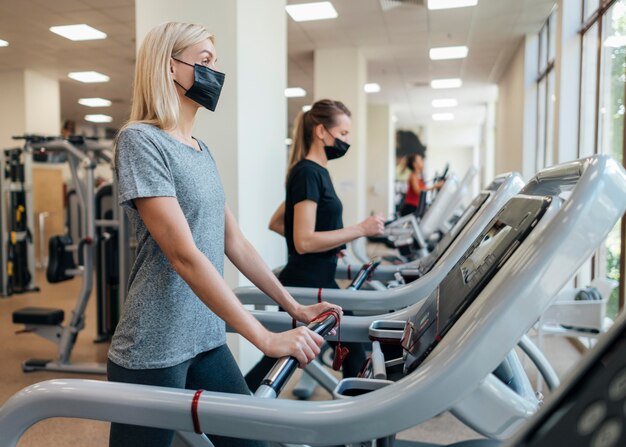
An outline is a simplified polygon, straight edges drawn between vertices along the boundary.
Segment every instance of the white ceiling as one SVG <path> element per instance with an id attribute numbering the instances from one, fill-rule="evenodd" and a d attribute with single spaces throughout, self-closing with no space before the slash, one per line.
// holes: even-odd
<path id="1" fill-rule="evenodd" d="M 457 121 L 475 121 L 482 115 L 487 96 L 496 94 L 492 85 L 498 81 L 524 34 L 537 32 L 549 14 L 555 0 L 480 0 L 476 7 L 437 11 L 429 11 L 424 5 L 406 4 L 384 11 L 382 5 L 394 6 L 394 0 L 331 0 L 340 16 L 333 20 L 296 23 L 288 16 L 288 84 L 305 88 L 308 93 L 306 97 L 288 100 L 289 120 L 293 119 L 302 106 L 313 100 L 313 55 L 316 48 L 341 47 L 360 47 L 368 61 L 368 82 L 379 82 L 382 92 L 368 95 L 368 102 L 393 104 L 401 127 L 427 123 L 432 112 L 430 105 L 431 98 L 453 96 L 458 98 Z M 0 38 L 11 42 L 8 47 L 0 48 L 0 70 L 31 69 L 45 72 L 61 80 L 62 117 L 84 124 L 83 116 L 88 113 L 104 113 L 114 116 L 113 126 L 119 126 L 127 117 L 130 105 L 135 49 L 135 23 L 134 0 L 0 0 Z M 86 23 L 108 34 L 105 40 L 73 42 L 51 33 L 49 26 Z M 467 45 L 470 51 L 467 59 L 454 61 L 430 61 L 427 54 L 430 46 Z M 111 81 L 103 84 L 83 84 L 66 78 L 69 71 L 97 70 L 111 77 Z M 438 77 L 462 77 L 465 87 L 455 90 L 433 92 L 427 85 L 430 80 Z M 77 104 L 78 98 L 97 96 L 113 100 L 113 106 L 108 108 L 88 108 Z M 305 0 L 288 0 L 288 4 L 305 3 Z"/>
<path id="2" fill-rule="evenodd" d="M 289 117 L 293 119 L 302 106 L 311 102 L 314 98 L 313 85 L 314 49 L 320 48 L 348 46 L 361 48 L 368 62 L 367 82 L 378 82 L 382 88 L 381 92 L 368 95 L 368 102 L 393 104 L 399 126 L 411 127 L 429 122 L 432 114 L 431 99 L 453 97 L 459 99 L 459 106 L 455 111 L 457 121 L 472 122 L 481 121 L 484 114 L 484 103 L 496 93 L 492 86 L 498 81 L 525 34 L 538 32 L 554 5 L 555 0 L 480 0 L 476 7 L 431 11 L 423 5 L 404 4 L 385 11 L 383 6 L 398 3 L 391 0 L 332 0 L 339 17 L 333 20 L 297 23 L 288 18 L 289 86 L 301 86 L 308 92 L 307 98 L 289 99 Z M 468 45 L 470 54 L 466 59 L 447 61 L 429 61 L 428 52 L 430 47 Z M 428 85 L 431 79 L 461 77 L 465 85 L 461 89 L 433 91 Z M 288 4 L 303 3 L 306 0 L 291 0 Z M 418 0 L 413 3 L 425 3 Z"/>

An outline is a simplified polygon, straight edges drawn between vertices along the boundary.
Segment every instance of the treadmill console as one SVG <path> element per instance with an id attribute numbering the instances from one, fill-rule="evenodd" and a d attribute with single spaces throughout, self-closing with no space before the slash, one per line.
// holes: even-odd
<path id="1" fill-rule="evenodd" d="M 619 447 L 626 446 L 626 319 L 622 316 L 621 321 L 612 328 L 582 362 L 580 367 L 531 421 L 507 446 L 538 447 L 564 446 L 571 447 Z"/>
<path id="2" fill-rule="evenodd" d="M 485 192 L 478 195 L 463 212 L 461 216 L 451 229 L 449 230 L 437 245 L 435 249 L 420 261 L 419 268 L 421 275 L 424 275 L 429 272 L 436 263 L 443 255 L 456 239 L 468 223 L 489 198 L 490 194 Z"/>
<path id="3" fill-rule="evenodd" d="M 444 279 L 438 288 L 434 290 L 417 313 L 406 322 L 401 345 L 407 353 L 404 369 L 407 374 L 421 364 L 506 261 L 529 234 L 552 201 L 552 197 L 518 196 L 511 199 L 486 227 Z"/>

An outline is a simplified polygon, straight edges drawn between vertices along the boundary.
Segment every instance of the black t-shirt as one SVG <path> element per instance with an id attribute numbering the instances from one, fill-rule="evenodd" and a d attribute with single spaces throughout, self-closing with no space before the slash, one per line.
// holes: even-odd
<path id="1" fill-rule="evenodd" d="M 315 232 L 330 231 L 343 228 L 342 214 L 343 206 L 334 189 L 328 170 L 315 162 L 305 159 L 297 163 L 293 168 L 287 181 L 285 207 L 285 236 L 287 243 L 289 257 L 287 265 L 279 277 L 284 284 L 308 287 L 330 287 L 334 282 L 334 277 L 337 259 L 336 254 L 343 246 L 322 253 L 298 254 L 295 248 L 293 237 L 294 207 L 298 203 L 307 199 L 317 203 Z"/>

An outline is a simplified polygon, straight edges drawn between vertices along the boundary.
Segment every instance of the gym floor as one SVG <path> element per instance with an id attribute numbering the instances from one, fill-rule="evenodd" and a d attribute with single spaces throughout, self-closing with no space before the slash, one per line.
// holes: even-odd
<path id="1" fill-rule="evenodd" d="M 56 307 L 65 309 L 67 319 L 74 305 L 81 283 L 75 280 L 53 285 L 46 283 L 44 272 L 37 272 L 37 283 L 42 290 L 38 293 L 16 295 L 5 299 L 0 297 L 0 355 L 2 359 L 0 366 L 0 405 L 22 388 L 40 381 L 68 376 L 67 374 L 43 372 L 23 373 L 20 366 L 22 361 L 29 358 L 52 358 L 55 353 L 55 345 L 32 334 L 14 335 L 20 327 L 12 324 L 11 315 L 13 311 L 27 306 Z M 107 447 L 108 423 L 75 419 L 54 418 L 37 424 L 27 431 L 18 447 L 37 447 L 78 446 Z M 446 444 L 468 439 L 479 438 L 478 434 L 467 428 L 447 412 L 432 420 L 401 433 L 398 437 L 403 439 Z M 81 332 L 73 352 L 73 361 L 78 362 L 105 362 L 108 344 L 94 344 L 95 332 L 95 321 L 94 298 L 92 295 L 87 312 L 86 329 Z M 564 338 L 546 338 L 546 354 L 562 378 L 568 369 L 575 365 L 580 357 L 579 352 Z M 314 399 L 326 399 L 331 398 L 326 392 L 318 389 Z M 70 377 L 103 380 L 103 376 L 74 375 Z M 283 398 L 291 398 L 290 390 L 286 389 L 283 393 Z M 534 372 L 529 376 L 534 379 Z"/>

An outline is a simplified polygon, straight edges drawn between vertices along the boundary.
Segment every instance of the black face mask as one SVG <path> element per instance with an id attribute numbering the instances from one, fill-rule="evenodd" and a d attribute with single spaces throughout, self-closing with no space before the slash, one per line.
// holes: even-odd
<path id="1" fill-rule="evenodd" d="M 350 146 L 349 144 L 337 138 L 334 138 L 334 144 L 331 146 L 325 145 L 324 148 L 328 160 L 332 160 L 340 158 L 344 156 L 347 152 Z M 325 128 L 328 133 L 330 134 L 329 130 Z"/>
<path id="2" fill-rule="evenodd" d="M 188 66 L 194 67 L 194 83 L 189 89 L 185 89 L 181 84 L 174 80 L 185 92 L 185 96 L 191 99 L 197 103 L 210 110 L 215 111 L 220 95 L 225 78 L 225 74 L 211 69 L 211 68 L 198 64 L 192 65 L 176 58 L 171 58 Z"/>

